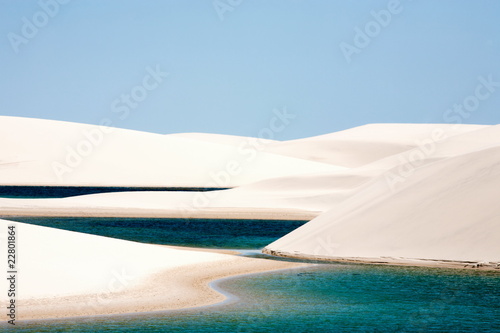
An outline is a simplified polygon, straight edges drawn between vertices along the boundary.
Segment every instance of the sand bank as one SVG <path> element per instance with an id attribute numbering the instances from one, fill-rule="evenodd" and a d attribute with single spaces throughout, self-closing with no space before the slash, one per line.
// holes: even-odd
<path id="1" fill-rule="evenodd" d="M 300 265 L 295 263 L 242 257 L 223 250 L 205 250 L 147 244 L 32 225 L 4 220 L 0 220 L 0 239 L 7 240 L 9 230 L 14 230 L 14 247 L 15 261 L 12 268 L 7 266 L 7 260 L 0 261 L 0 269 L 5 272 L 13 271 L 14 281 L 0 280 L 0 290 L 13 289 L 14 294 L 7 297 L 6 291 L 0 299 L 0 306 L 4 308 L 14 300 L 16 307 L 16 320 L 85 316 L 176 309 L 212 304 L 223 300 L 224 296 L 208 287 L 208 283 L 216 279 L 243 274 L 295 267 Z"/>
<path id="2" fill-rule="evenodd" d="M 197 264 L 159 272 L 148 277 L 137 286 L 119 292 L 102 294 L 86 294 L 75 296 L 34 299 L 19 301 L 20 320 L 57 318 L 132 313 L 179 309 L 214 304 L 222 301 L 227 297 L 209 287 L 209 283 L 217 279 L 244 274 L 264 272 L 303 266 L 304 264 L 233 256 L 221 262 Z"/>
<path id="3" fill-rule="evenodd" d="M 296 209 L 278 209 L 237 207 L 227 208 L 193 209 L 194 210 L 168 209 L 163 208 L 155 209 L 148 209 L 133 207 L 119 209 L 115 207 L 104 208 L 98 207 L 88 207 L 84 205 L 76 205 L 72 207 L 55 207 L 42 202 L 35 202 L 32 200 L 29 208 L 24 207 L 22 203 L 17 199 L 8 199 L 8 202 L 0 198 L 0 217 L 6 218 L 11 217 L 78 217 L 105 217 L 128 218 L 164 218 L 187 219 L 247 219 L 270 220 L 287 220 L 308 221 L 318 216 L 322 212 Z M 52 199 L 56 201 L 61 199 Z"/>

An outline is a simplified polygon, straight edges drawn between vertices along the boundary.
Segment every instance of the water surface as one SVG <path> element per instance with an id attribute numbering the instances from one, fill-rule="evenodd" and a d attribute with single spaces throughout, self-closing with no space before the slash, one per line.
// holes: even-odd
<path id="1" fill-rule="evenodd" d="M 247 220 L 227 219 L 163 219 L 141 218 L 90 218 L 80 217 L 70 218 L 48 217 L 5 217 L 5 219 L 43 226 L 103 236 L 147 243 L 214 248 L 245 249 L 255 249 L 262 248 L 305 223 L 306 221 Z"/>
<path id="2" fill-rule="evenodd" d="M 239 300 L 224 304 L 188 310 L 132 315 L 128 315 L 49 322 L 34 322 L 22 325 L 22 332 L 90 332 L 94 331 L 125 332 L 342 332 L 500 332 L 500 277 L 497 273 L 440 269 L 377 266 L 353 264 L 324 264 L 318 266 L 223 280 L 217 287 L 238 296 Z"/>

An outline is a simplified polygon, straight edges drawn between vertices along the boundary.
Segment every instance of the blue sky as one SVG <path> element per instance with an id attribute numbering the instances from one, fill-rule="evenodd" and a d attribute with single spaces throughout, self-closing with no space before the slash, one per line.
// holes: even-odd
<path id="1" fill-rule="evenodd" d="M 319 0 L 181 0 L 175 1 L 111 0 L 34 1 L 0 0 L 0 114 L 97 124 L 109 118 L 114 126 L 159 133 L 202 132 L 255 136 L 271 122 L 276 110 L 285 110 L 294 116 L 285 129 L 274 134 L 276 139 L 291 139 L 323 134 L 369 123 L 394 122 L 438 123 L 455 122 L 486 124 L 500 123 L 500 1 L 429 0 L 351 1 Z M 157 71 L 157 81 L 150 73 Z"/>

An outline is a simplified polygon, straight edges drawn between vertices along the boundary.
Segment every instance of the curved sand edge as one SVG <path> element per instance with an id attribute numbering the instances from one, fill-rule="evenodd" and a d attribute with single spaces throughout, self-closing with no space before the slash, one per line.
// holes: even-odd
<path id="1" fill-rule="evenodd" d="M 150 276 L 138 286 L 118 292 L 105 294 L 90 294 L 62 297 L 25 300 L 19 300 L 19 320 L 54 319 L 72 317 L 106 315 L 182 309 L 216 304 L 225 300 L 226 296 L 211 288 L 209 283 L 218 279 L 241 275 L 287 269 L 308 265 L 306 264 L 234 256 L 222 262 L 212 262 L 192 265 L 165 270 Z"/>
<path id="2" fill-rule="evenodd" d="M 263 248 L 262 253 L 285 258 L 289 258 L 305 260 L 314 260 L 326 262 L 337 262 L 352 263 L 367 264 L 382 265 L 405 266 L 427 267 L 438 268 L 469 269 L 476 269 L 500 272 L 500 262 L 485 262 L 450 260 L 429 259 L 417 258 L 391 257 L 375 257 L 371 258 L 367 257 L 329 257 L 318 255 L 312 255 L 300 253 L 293 253 L 271 250 L 267 248 Z"/>

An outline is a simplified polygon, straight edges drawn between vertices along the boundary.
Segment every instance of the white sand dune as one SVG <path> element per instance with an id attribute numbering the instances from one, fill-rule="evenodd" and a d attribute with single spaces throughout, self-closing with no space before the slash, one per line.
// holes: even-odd
<path id="1" fill-rule="evenodd" d="M 216 134 L 202 133 L 177 133 L 175 134 L 168 134 L 167 136 L 173 137 L 177 137 L 194 140 L 234 146 L 234 147 L 247 146 L 249 145 L 255 147 L 260 150 L 269 144 L 278 142 L 279 141 L 260 138 L 253 138 L 241 136 L 231 135 Z"/>
<path id="2" fill-rule="evenodd" d="M 395 175 L 392 186 L 400 186 L 400 174 L 412 173 L 416 167 L 494 145 L 498 139 L 496 126 L 429 124 L 373 124 L 318 137 L 284 142 L 266 141 L 260 148 L 266 150 L 275 150 L 280 154 L 294 155 L 298 157 L 287 162 L 300 164 L 297 168 L 290 165 L 268 171 L 247 165 L 248 174 L 255 180 L 232 190 L 201 193 L 178 192 L 172 193 L 146 192 L 110 193 L 63 199 L 30 200 L 16 199 L 0 199 L 3 215 L 106 216 L 202 217 L 286 219 L 310 219 L 327 210 L 340 204 L 382 177 L 385 181 L 391 182 L 389 175 Z M 199 145 L 205 149 L 205 138 L 210 144 L 215 143 L 230 149 L 246 141 L 243 137 L 208 134 L 190 133 L 169 135 L 165 137 L 182 138 L 188 143 L 176 154 L 183 154 L 187 151 L 194 160 L 200 149 L 192 147 Z M 339 168 L 335 166 L 326 171 L 309 169 L 303 174 L 296 173 L 306 157 L 317 161 L 317 156 L 325 156 L 324 162 L 331 163 L 335 160 L 344 165 L 362 165 L 355 168 Z M 122 173 L 105 167 L 96 177 L 97 171 L 92 174 L 94 178 L 103 178 L 113 171 L 113 179 L 122 178 Z M 129 136 L 138 139 L 140 135 L 146 135 L 147 141 L 156 140 L 158 136 L 124 130 L 123 137 Z M 127 177 L 127 182 L 142 186 L 152 185 L 139 176 Z M 142 158 L 134 164 L 139 175 L 141 168 L 136 168 L 141 163 L 147 168 L 151 161 L 147 158 Z M 229 178 L 223 169 L 207 173 L 224 179 Z M 187 168 L 181 171 L 177 170 L 178 179 L 188 178 L 191 170 Z M 33 120 L 41 128 L 54 123 Z M 201 158 L 200 169 L 205 164 L 210 164 L 211 159 Z M 229 162 L 219 155 L 219 164 L 225 165 Z M 115 159 L 121 159 L 120 155 L 110 154 Z M 61 123 L 53 130 L 65 128 Z M 70 127 L 76 124 L 64 124 Z M 158 176 L 159 172 L 150 176 Z"/>
<path id="3" fill-rule="evenodd" d="M 231 190 L 201 193 L 177 192 L 173 193 L 147 192 L 109 193 L 62 199 L 31 200 L 13 199 L 0 199 L 3 215 L 106 216 L 206 217 L 285 219 L 311 219 L 321 213 L 344 202 L 380 177 L 391 183 L 389 175 L 396 175 L 393 186 L 398 186 L 405 177 L 398 176 L 413 172 L 416 167 L 461 154 L 494 146 L 498 140 L 497 130 L 495 126 L 484 126 L 468 125 L 456 126 L 436 124 L 402 125 L 377 125 L 365 126 L 320 137 L 323 144 L 329 137 L 332 145 L 344 142 L 356 142 L 361 148 L 363 140 L 376 144 L 377 140 L 385 142 L 376 148 L 369 146 L 376 152 L 372 157 L 373 161 L 356 168 L 291 175 L 282 175 L 254 182 Z M 325 148 L 319 143 L 319 150 L 314 149 L 315 138 L 289 141 L 288 148 L 296 154 L 300 152 L 313 152 L 313 155 L 335 156 L 339 157 L 335 149 L 330 154 L 321 151 Z M 188 134 L 193 143 L 202 143 L 202 137 L 214 138 L 215 141 L 222 142 L 226 136 L 195 134 Z M 349 164 L 357 163 L 364 155 L 363 149 L 351 151 L 351 160 L 344 155 L 344 160 Z M 229 146 L 240 141 L 241 137 L 228 136 Z M 390 155 L 394 151 L 392 147 L 398 147 L 398 153 Z M 309 146 L 304 150 L 303 141 L 307 141 Z M 353 133 L 353 140 L 349 141 L 349 132 Z M 375 140 L 370 140 L 370 130 Z M 401 135 L 403 144 L 398 142 Z M 415 146 L 418 142 L 423 146 Z"/>
<path id="4" fill-rule="evenodd" d="M 238 146 L 191 139 L 173 135 L 161 135 L 120 129 L 47 120 L 0 116 L 0 143 L 2 147 L 0 159 L 0 185 L 37 185 L 108 186 L 179 187 L 232 187 L 278 176 L 341 170 L 345 168 L 262 152 L 254 147 L 250 143 Z"/>
<path id="5" fill-rule="evenodd" d="M 399 262 L 410 259 L 443 261 L 500 262 L 500 207 L 496 204 L 500 186 L 500 128 L 496 126 L 478 131 L 475 137 L 472 132 L 467 138 L 450 138 L 438 151 L 445 152 L 456 151 L 457 156 L 445 158 L 415 168 L 403 178 L 396 167 L 376 179 L 339 204 L 333 206 L 329 211 L 266 247 L 264 252 L 296 257 L 314 257 L 330 259 L 349 259 Z M 398 186 L 391 186 L 389 179 L 394 176 L 401 177 Z M 495 133 L 496 142 L 490 136 Z M 484 136 L 491 138 L 485 141 Z"/>
<path id="6" fill-rule="evenodd" d="M 433 137 L 436 131 L 442 132 L 441 137 L 451 137 L 486 127 L 479 125 L 464 125 L 460 126 L 445 124 L 370 124 L 338 132 L 309 138 L 280 142 L 271 143 L 265 146 L 266 152 L 299 158 L 352 168 L 359 167 L 386 157 L 410 150 L 422 144 Z"/>
<path id="7" fill-rule="evenodd" d="M 289 177 L 279 177 L 228 190 L 207 192 L 128 192 L 93 194 L 61 199 L 16 199 L 0 198 L 0 214 L 17 216 L 24 215 L 73 216 L 113 216 L 113 212 L 126 216 L 183 217 L 214 217 L 278 219 L 290 219 L 309 220 L 326 210 L 336 201 L 342 201 L 364 184 L 372 180 L 373 176 L 368 172 L 351 171 L 350 174 L 322 173 Z"/>

